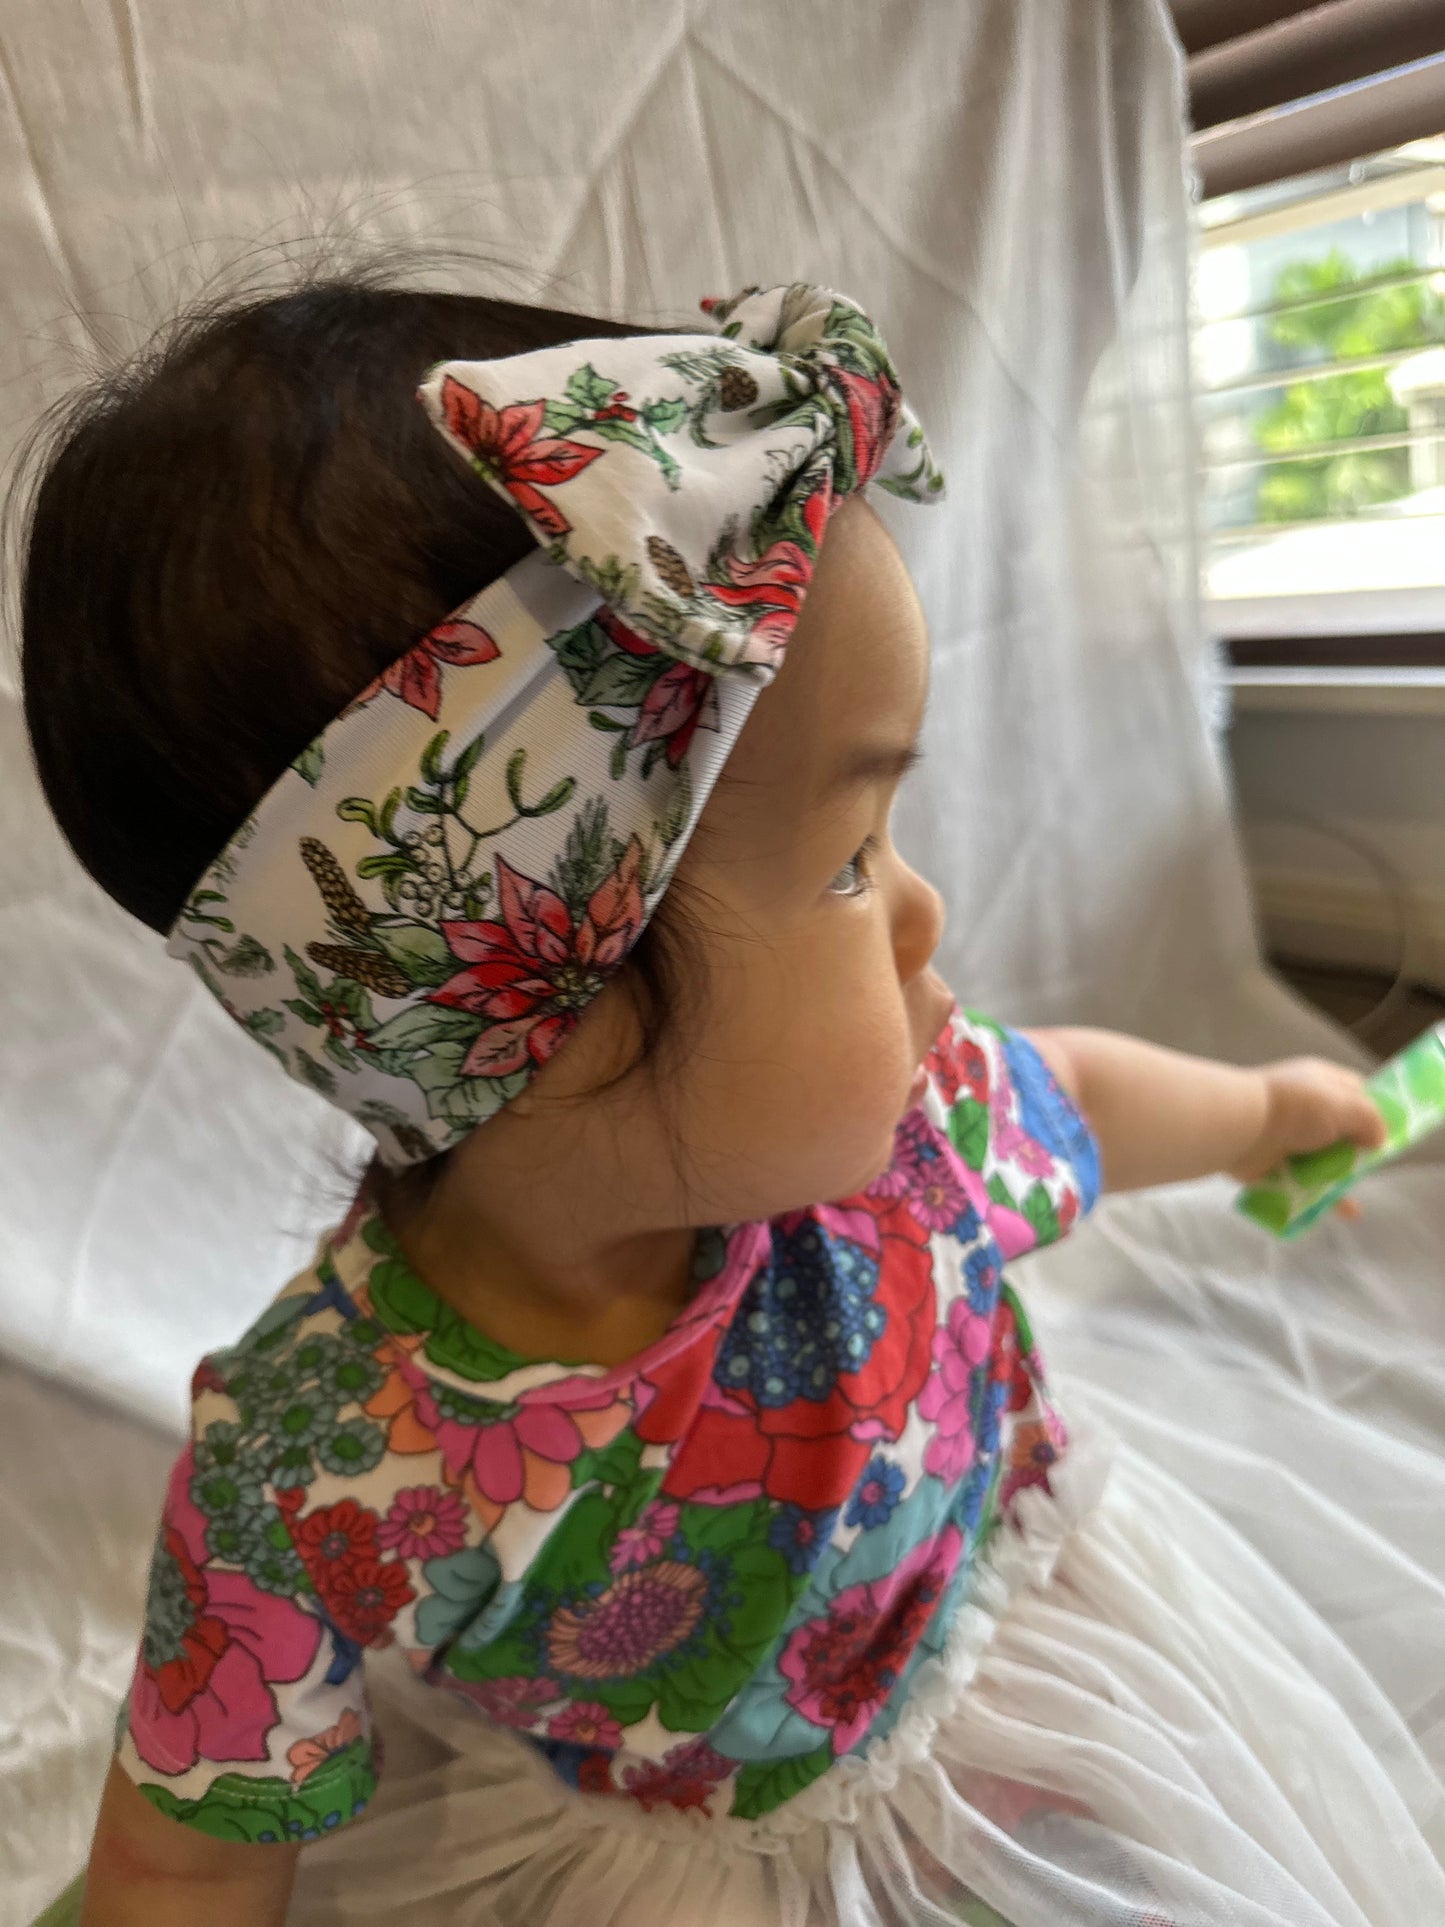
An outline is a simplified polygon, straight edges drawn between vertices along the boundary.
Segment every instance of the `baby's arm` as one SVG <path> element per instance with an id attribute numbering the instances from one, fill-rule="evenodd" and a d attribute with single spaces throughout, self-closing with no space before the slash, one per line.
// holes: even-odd
<path id="1" fill-rule="evenodd" d="M 1301 1057 L 1249 1070 L 1189 1056 L 1111 1032 L 1063 1027 L 1027 1033 L 1059 1082 L 1079 1106 L 1099 1142 L 1105 1187 L 1114 1191 L 1174 1182 L 1223 1170 L 1245 1182 L 1261 1175 L 1287 1154 L 1312 1151 L 1347 1137 L 1367 1149 L 1383 1144 L 1386 1128 L 1359 1075 L 1324 1060 Z"/>
<path id="2" fill-rule="evenodd" d="M 257 1845 L 216 1839 L 157 1813 L 117 1763 L 112 1763 L 92 1846 L 80 1927 L 215 1927 L 283 1927 L 299 1848 L 282 1844 Z"/>

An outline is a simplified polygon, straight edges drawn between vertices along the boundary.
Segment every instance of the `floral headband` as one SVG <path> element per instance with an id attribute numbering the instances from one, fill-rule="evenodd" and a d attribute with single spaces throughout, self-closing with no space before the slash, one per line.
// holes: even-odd
<path id="1" fill-rule="evenodd" d="M 656 907 L 753 702 L 781 663 L 831 512 L 870 480 L 912 500 L 936 499 L 943 487 L 877 330 L 851 301 L 799 284 L 705 304 L 719 333 L 588 340 L 490 362 L 448 362 L 431 373 L 419 395 L 440 433 L 520 513 L 542 546 L 421 639 L 322 732 L 275 784 L 190 895 L 168 939 L 230 1013 L 287 1071 L 362 1121 L 395 1167 L 443 1152 L 520 1093 L 624 959 Z"/>

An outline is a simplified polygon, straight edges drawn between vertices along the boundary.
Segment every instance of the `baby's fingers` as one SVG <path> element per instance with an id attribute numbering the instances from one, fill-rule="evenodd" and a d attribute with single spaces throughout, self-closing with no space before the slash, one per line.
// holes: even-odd
<path id="1" fill-rule="evenodd" d="M 1327 1060 L 1304 1059 L 1289 1067 L 1296 1074 L 1297 1089 L 1309 1108 L 1308 1130 L 1320 1145 L 1347 1139 L 1364 1150 L 1376 1150 L 1385 1144 L 1387 1133 L 1385 1122 L 1359 1074 Z"/>
<path id="2" fill-rule="evenodd" d="M 1352 1078 L 1352 1087 L 1345 1102 L 1345 1119 L 1341 1133 L 1363 1149 L 1371 1151 L 1382 1148 L 1388 1139 L 1388 1127 L 1379 1109 L 1360 1080 Z"/>

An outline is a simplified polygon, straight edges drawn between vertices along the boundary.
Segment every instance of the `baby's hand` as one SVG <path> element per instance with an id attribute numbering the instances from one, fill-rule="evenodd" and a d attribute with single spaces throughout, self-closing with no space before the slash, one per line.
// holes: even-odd
<path id="1" fill-rule="evenodd" d="M 1262 1081 L 1264 1121 L 1258 1138 L 1229 1174 L 1245 1184 L 1261 1177 L 1286 1156 L 1318 1150 L 1345 1138 L 1367 1150 L 1379 1149 L 1386 1140 L 1386 1125 L 1358 1074 L 1324 1059 L 1296 1058 L 1263 1067 L 1258 1073 Z"/>

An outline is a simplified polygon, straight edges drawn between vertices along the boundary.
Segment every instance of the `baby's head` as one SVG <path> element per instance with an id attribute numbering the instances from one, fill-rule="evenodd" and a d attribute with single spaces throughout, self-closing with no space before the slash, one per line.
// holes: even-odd
<path id="1" fill-rule="evenodd" d="M 439 361 L 489 362 L 576 340 L 638 335 L 613 323 L 475 298 L 333 282 L 192 319 L 165 346 L 89 394 L 63 424 L 35 490 L 23 600 L 24 698 L 37 766 L 58 821 L 84 867 L 118 903 L 160 932 L 171 929 L 207 869 L 308 744 L 438 623 L 534 550 L 536 538 L 494 487 L 456 459 L 416 401 L 417 381 Z M 755 700 L 672 879 L 638 938 L 557 1051 L 495 1116 L 407 1174 L 411 1203 L 438 1186 L 535 1186 L 627 1231 L 763 1217 L 860 1188 L 886 1164 L 917 1066 L 945 1019 L 950 1000 L 927 966 L 940 934 L 939 898 L 892 850 L 888 810 L 917 738 L 927 687 L 927 638 L 908 574 L 875 512 L 856 497 L 834 513 L 780 671 Z"/>

